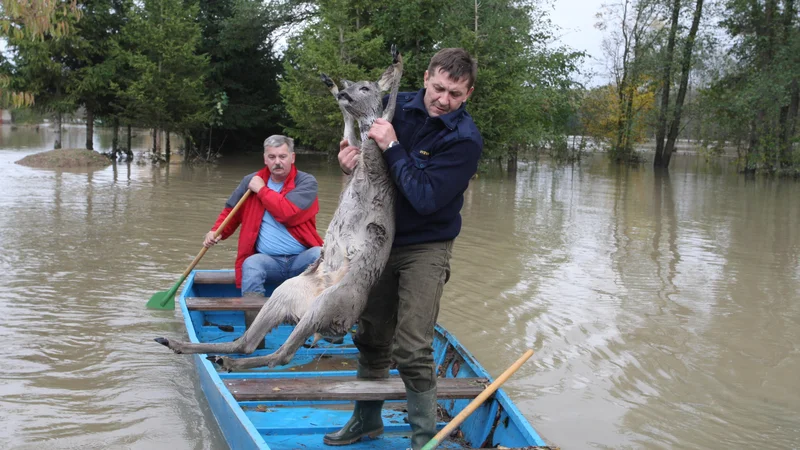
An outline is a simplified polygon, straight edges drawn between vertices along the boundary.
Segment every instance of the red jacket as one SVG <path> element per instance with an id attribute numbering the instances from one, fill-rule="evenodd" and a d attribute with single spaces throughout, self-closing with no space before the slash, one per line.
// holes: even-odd
<path id="1" fill-rule="evenodd" d="M 292 236 L 307 248 L 323 245 L 323 241 L 316 229 L 316 215 L 319 210 L 316 179 L 310 174 L 299 171 L 293 166 L 280 192 L 275 192 L 267 187 L 263 188 L 255 195 L 251 194 L 221 234 L 221 239 L 226 239 L 234 233 L 241 223 L 242 227 L 239 237 L 237 255 L 235 264 L 236 286 L 241 288 L 242 274 L 242 264 L 246 258 L 256 253 L 256 244 L 265 211 L 269 212 L 276 221 L 284 225 Z M 248 188 L 250 180 L 256 175 L 267 181 L 271 175 L 266 167 L 257 172 L 246 176 L 230 197 L 212 229 L 216 231 Z"/>

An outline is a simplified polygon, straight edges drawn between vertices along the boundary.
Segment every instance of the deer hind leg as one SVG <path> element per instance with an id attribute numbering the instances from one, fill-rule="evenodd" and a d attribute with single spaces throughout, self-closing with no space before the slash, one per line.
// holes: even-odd
<path id="1" fill-rule="evenodd" d="M 279 314 L 263 317 L 260 313 L 250 327 L 264 333 L 261 338 L 269 331 L 284 322 L 292 322 L 296 323 L 309 315 L 317 298 L 332 282 L 337 281 L 341 278 L 340 272 L 346 272 L 348 266 L 344 265 L 342 269 L 331 274 L 324 275 L 317 264 L 315 272 L 309 270 L 298 276 L 287 280 L 280 285 L 274 292 L 267 304 L 274 302 L 281 304 Z M 258 362 L 261 358 L 246 358 L 238 359 L 221 356 L 208 358 L 228 371 L 264 365 Z M 306 337 L 313 335 L 313 329 Z M 257 345 L 259 340 L 249 344 Z"/>
<path id="2" fill-rule="evenodd" d="M 309 309 L 300 317 L 292 333 L 278 350 L 272 354 L 262 357 L 254 357 L 234 359 L 223 357 L 213 361 L 228 371 L 267 366 L 271 368 L 289 363 L 297 351 L 311 336 L 320 331 L 331 331 L 333 321 L 340 318 L 335 305 L 340 304 L 342 295 L 348 295 L 342 284 L 338 282 L 327 288 L 318 296 L 308 303 Z M 336 273 L 345 273 L 348 267 L 345 267 Z M 342 333 L 347 332 L 343 327 Z M 355 321 L 357 315 L 352 319 Z"/>

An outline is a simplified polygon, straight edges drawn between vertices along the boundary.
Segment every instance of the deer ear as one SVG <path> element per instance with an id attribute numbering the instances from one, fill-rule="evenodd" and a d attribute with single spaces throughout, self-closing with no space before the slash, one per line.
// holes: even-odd
<path id="1" fill-rule="evenodd" d="M 391 87 L 392 83 L 394 79 L 394 66 L 390 65 L 383 73 L 378 81 L 378 85 L 382 92 L 388 91 Z"/>
<path id="2" fill-rule="evenodd" d="M 353 84 L 354 84 L 352 81 L 344 79 L 343 79 L 341 80 L 340 80 L 342 84 L 344 89 L 346 89 Z"/>

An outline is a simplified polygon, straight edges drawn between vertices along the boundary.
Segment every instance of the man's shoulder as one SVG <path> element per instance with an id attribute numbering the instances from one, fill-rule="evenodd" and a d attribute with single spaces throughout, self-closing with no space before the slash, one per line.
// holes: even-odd
<path id="1" fill-rule="evenodd" d="M 482 146 L 483 143 L 481 134 L 471 115 L 468 112 L 464 111 L 455 128 L 455 138 L 459 140 L 470 140 L 475 142 Z"/>
<path id="2" fill-rule="evenodd" d="M 418 91 L 414 91 L 416 92 L 398 92 L 397 97 L 397 104 L 401 105 L 407 103 L 411 101 L 418 95 Z"/>
<path id="3" fill-rule="evenodd" d="M 244 176 L 242 179 L 241 183 L 245 184 L 245 185 L 249 184 L 250 180 L 260 172 L 257 171 L 252 173 L 251 173 Z"/>
<path id="4" fill-rule="evenodd" d="M 311 174 L 303 171 L 297 170 L 297 174 L 295 180 L 295 184 L 298 185 L 302 183 L 317 183 L 316 178 Z"/>
<path id="5" fill-rule="evenodd" d="M 396 100 L 396 105 L 402 105 L 409 102 L 413 100 L 418 93 L 417 91 L 413 92 L 398 92 Z M 387 104 L 391 94 L 386 94 L 383 98 L 383 104 L 385 108 Z"/>

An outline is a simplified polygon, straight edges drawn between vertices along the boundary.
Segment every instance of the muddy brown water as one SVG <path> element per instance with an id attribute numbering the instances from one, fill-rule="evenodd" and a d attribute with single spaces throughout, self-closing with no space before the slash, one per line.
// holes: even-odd
<path id="1" fill-rule="evenodd" d="M 800 436 L 800 183 L 787 180 L 747 179 L 735 173 L 731 160 L 708 163 L 696 156 L 677 155 L 669 177 L 657 176 L 647 165 L 637 169 L 613 168 L 598 154 L 576 168 L 558 168 L 546 162 L 522 164 L 516 178 L 490 170 L 471 183 L 463 208 L 464 228 L 455 246 L 452 278 L 445 291 L 440 319 L 495 377 L 530 347 L 537 353 L 506 385 L 506 389 L 545 440 L 564 449 L 603 448 L 799 448 Z M 50 448 L 213 449 L 226 447 L 200 391 L 190 358 L 171 354 L 151 340 L 156 336 L 184 336 L 179 312 L 149 311 L 143 306 L 155 291 L 169 289 L 200 248 L 202 239 L 240 177 L 259 168 L 258 153 L 211 167 L 119 165 L 94 171 L 42 170 L 12 164 L 24 156 L 48 148 L 53 131 L 0 127 L 0 336 L 6 347 L 0 386 L 0 448 Z M 320 185 L 320 233 L 328 224 L 344 180 L 337 168 L 319 157 L 298 155 L 299 167 L 316 175 Z M 199 268 L 231 268 L 236 251 L 231 240 L 209 251 Z M 84 139 L 80 127 L 67 127 L 64 146 L 80 146 Z M 137 153 L 149 145 L 147 134 L 140 131 L 133 141 Z M 110 147 L 108 131 L 100 128 L 95 148 Z"/>

